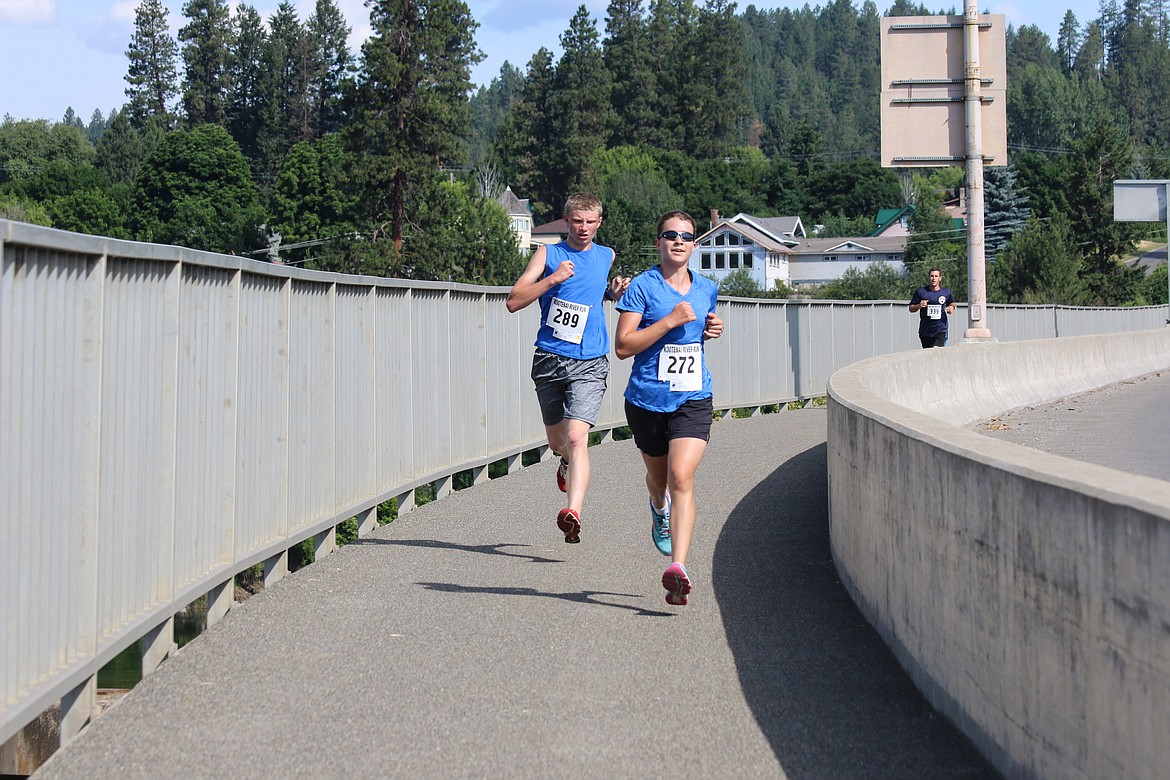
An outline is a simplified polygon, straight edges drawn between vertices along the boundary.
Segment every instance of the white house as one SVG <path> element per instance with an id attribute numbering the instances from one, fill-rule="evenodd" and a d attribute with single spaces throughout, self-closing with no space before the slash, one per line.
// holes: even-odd
<path id="1" fill-rule="evenodd" d="M 712 212 L 711 228 L 696 239 L 698 245 L 689 262 L 690 269 L 720 282 L 731 273 L 746 270 L 762 290 L 773 290 L 778 281 L 790 286 L 819 285 L 838 279 L 851 267 L 863 271 L 874 263 L 885 262 L 900 271 L 904 271 L 903 258 L 907 239 L 905 235 L 889 235 L 848 238 L 808 238 L 799 217 L 756 217 L 741 213 L 722 221 L 717 212 Z"/>
<path id="2" fill-rule="evenodd" d="M 788 285 L 795 287 L 802 285 L 821 285 L 841 278 L 849 268 L 854 268 L 862 272 L 882 261 L 901 273 L 905 272 L 903 261 L 907 240 L 907 236 L 896 236 L 845 237 L 804 239 L 792 249 L 788 267 L 789 273 Z"/>
<path id="3" fill-rule="evenodd" d="M 777 281 L 787 283 L 789 276 L 788 264 L 794 247 L 806 236 L 799 217 L 779 217 L 767 218 L 755 217 L 741 213 L 722 221 L 717 211 L 713 211 L 711 217 L 712 228 L 696 239 L 697 246 L 689 261 L 689 269 L 719 281 L 734 272 L 746 270 L 761 288 L 767 290 L 774 289 Z"/>
<path id="4" fill-rule="evenodd" d="M 522 250 L 528 251 L 532 243 L 533 220 L 529 200 L 518 198 L 508 186 L 497 200 L 509 215 L 512 229 L 517 239 L 518 247 Z"/>

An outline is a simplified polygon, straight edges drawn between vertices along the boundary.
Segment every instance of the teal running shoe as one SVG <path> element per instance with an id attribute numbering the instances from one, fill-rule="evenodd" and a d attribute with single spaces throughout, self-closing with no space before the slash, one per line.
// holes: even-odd
<path id="1" fill-rule="evenodd" d="M 652 519 L 651 532 L 653 541 L 659 552 L 665 556 L 670 556 L 672 552 L 672 545 L 670 533 L 670 523 L 671 501 L 667 493 L 665 510 L 661 515 L 654 505 L 652 499 L 649 501 Z"/>

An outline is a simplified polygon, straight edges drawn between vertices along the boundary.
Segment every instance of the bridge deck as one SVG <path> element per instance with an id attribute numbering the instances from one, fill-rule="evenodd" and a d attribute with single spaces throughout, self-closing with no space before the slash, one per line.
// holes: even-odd
<path id="1" fill-rule="evenodd" d="M 552 460 L 428 504 L 253 597 L 178 653 L 50 760 L 36 777 L 221 777 L 252 774 L 311 777 L 890 777 L 995 776 L 959 734 L 926 704 L 840 586 L 829 554 L 824 409 L 717 422 L 698 480 L 699 519 L 689 569 L 697 583 L 688 607 L 666 606 L 658 577 L 666 563 L 650 543 L 640 456 L 629 440 L 592 448 L 593 478 L 580 545 L 564 545 L 553 521 L 561 502 Z"/>

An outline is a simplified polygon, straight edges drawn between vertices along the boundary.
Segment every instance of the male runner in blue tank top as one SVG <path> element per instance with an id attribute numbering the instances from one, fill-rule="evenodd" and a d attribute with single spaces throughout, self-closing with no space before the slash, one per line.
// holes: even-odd
<path id="1" fill-rule="evenodd" d="M 646 467 L 646 483 L 650 498 L 651 536 L 658 550 L 672 559 L 661 579 L 669 605 L 687 605 L 692 583 L 685 567 L 695 521 L 694 477 L 708 442 L 713 415 L 712 379 L 705 356 L 704 341 L 722 336 L 723 324 L 715 312 L 718 292 L 716 283 L 689 270 L 688 261 L 695 248 L 696 228 L 693 218 L 684 211 L 670 211 L 659 219 L 655 236 L 660 263 L 635 277 L 616 306 L 620 313 L 615 335 L 615 352 L 620 359 L 635 357 L 625 395 L 627 421 Z"/>
<path id="2" fill-rule="evenodd" d="M 609 341 L 602 301 L 619 299 L 631 280 L 619 276 L 609 282 L 609 273 L 615 257 L 613 249 L 592 243 L 602 222 L 603 207 L 599 199 L 588 193 L 577 193 L 569 197 L 563 209 L 569 236 L 558 244 L 538 248 L 510 292 L 506 304 L 509 312 L 516 312 L 539 300 L 541 313 L 531 374 L 534 382 L 550 449 L 562 456 L 556 477 L 559 489 L 567 494 L 567 506 L 558 513 L 557 525 L 568 543 L 580 542 L 581 514 L 590 477 L 588 435 L 598 416 L 607 381 Z"/>

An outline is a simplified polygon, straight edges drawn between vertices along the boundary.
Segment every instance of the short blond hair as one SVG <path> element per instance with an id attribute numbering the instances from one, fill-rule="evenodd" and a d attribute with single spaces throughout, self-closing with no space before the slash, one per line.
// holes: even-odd
<path id="1" fill-rule="evenodd" d="M 566 201 L 564 208 L 563 217 L 568 218 L 572 211 L 596 212 L 600 217 L 603 213 L 603 207 L 601 201 L 596 196 L 591 193 L 585 192 L 579 192 L 570 195 Z"/>

